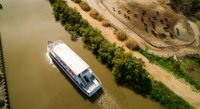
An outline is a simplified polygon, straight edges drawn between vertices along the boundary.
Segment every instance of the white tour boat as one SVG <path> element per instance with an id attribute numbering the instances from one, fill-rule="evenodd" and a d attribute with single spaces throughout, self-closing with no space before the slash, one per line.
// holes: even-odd
<path id="1" fill-rule="evenodd" d="M 99 79 L 98 79 L 90 68 L 88 64 L 81 59 L 78 55 L 67 46 L 64 42 L 60 41 L 55 41 L 53 42 L 49 41 L 48 43 L 47 50 L 49 55 L 53 60 L 53 61 L 57 63 L 58 65 L 79 88 L 79 89 L 89 97 L 90 97 L 96 93 L 101 87 L 101 83 Z"/>

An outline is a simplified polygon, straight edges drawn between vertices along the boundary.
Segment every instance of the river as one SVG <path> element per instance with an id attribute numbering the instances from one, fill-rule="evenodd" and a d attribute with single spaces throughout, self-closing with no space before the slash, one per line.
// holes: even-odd
<path id="1" fill-rule="evenodd" d="M 95 56 L 89 51 L 83 47 L 83 43 L 79 40 L 75 42 L 70 41 L 70 36 L 64 29 L 61 24 L 56 22 L 52 14 L 52 10 L 48 1 L 46 0 L 1 0 L 4 9 L 0 11 L 0 29 L 1 33 L 5 59 L 6 72 L 8 83 L 9 94 L 11 106 L 12 109 L 147 109 L 159 109 L 162 107 L 157 103 L 148 98 L 143 97 L 126 88 L 121 87 L 117 85 L 114 79 L 110 70 L 96 60 Z M 81 95 L 77 89 L 70 81 L 63 76 L 55 66 L 51 63 L 46 54 L 47 40 L 62 40 L 76 52 L 84 60 L 90 65 L 92 69 L 98 77 L 102 82 L 104 92 L 95 102 L 91 102 Z"/>

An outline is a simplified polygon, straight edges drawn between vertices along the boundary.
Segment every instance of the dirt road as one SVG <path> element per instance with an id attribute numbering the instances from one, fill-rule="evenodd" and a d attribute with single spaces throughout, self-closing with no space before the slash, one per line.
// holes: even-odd
<path id="1" fill-rule="evenodd" d="M 160 41 L 155 40 L 153 41 L 157 43 L 157 45 L 162 45 L 167 47 L 158 47 L 149 43 L 146 39 L 139 35 L 139 34 L 128 27 L 120 20 L 113 15 L 106 6 L 104 6 L 103 2 L 107 0 L 86 0 L 92 8 L 94 8 L 102 15 L 110 21 L 113 26 L 126 32 L 128 36 L 132 37 L 134 39 L 138 42 L 140 47 L 144 49 L 147 45 L 149 49 L 148 50 L 149 53 L 153 53 L 154 54 L 161 57 L 169 57 L 174 55 L 174 54 L 179 57 L 184 56 L 188 54 L 191 54 L 200 53 L 200 49 L 195 48 L 191 47 L 186 44 L 187 45 L 181 45 L 176 47 L 176 49 L 173 48 L 175 47 L 171 47 L 167 45 L 163 45 L 163 43 L 158 42 Z M 156 0 L 151 0 L 146 3 L 147 6 L 150 3 L 154 4 Z M 111 5 L 112 4 L 112 0 L 109 0 L 109 3 L 107 3 L 107 5 Z M 143 0 L 139 1 L 142 2 L 144 4 L 143 2 L 146 2 Z M 106 1 L 108 2 L 108 0 Z M 135 0 L 137 1 L 139 0 Z"/>
<path id="2" fill-rule="evenodd" d="M 177 79 L 170 73 L 169 73 L 163 69 L 149 62 L 149 60 L 138 52 L 136 51 L 130 51 L 128 48 L 124 47 L 127 52 L 132 52 L 133 56 L 140 58 L 145 62 L 145 68 L 149 73 L 152 77 L 154 79 L 163 83 L 176 94 L 180 96 L 192 105 L 197 108 L 200 109 L 200 93 L 193 91 L 193 87 L 192 87 L 188 84 L 182 81 Z M 77 10 L 83 17 L 85 19 L 94 27 L 101 31 L 103 36 L 110 42 L 112 43 L 116 42 L 117 46 L 124 46 L 124 43 L 118 41 L 113 33 L 113 29 L 102 26 L 101 22 L 98 21 L 89 16 L 89 14 L 85 12 L 76 4 L 70 0 L 67 0 L 69 6 L 77 9 Z"/>

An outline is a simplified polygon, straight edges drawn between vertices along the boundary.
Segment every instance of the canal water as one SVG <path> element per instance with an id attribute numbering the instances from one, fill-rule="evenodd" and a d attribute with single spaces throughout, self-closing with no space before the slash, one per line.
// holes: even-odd
<path id="1" fill-rule="evenodd" d="M 97 61 L 94 55 L 83 47 L 83 43 L 79 40 L 77 42 L 73 42 L 70 40 L 70 36 L 59 23 L 55 22 L 55 20 L 52 14 L 52 10 L 48 1 L 49 0 L 1 0 L 4 9 L 0 11 L 0 28 L 4 50 L 5 62 L 11 108 L 14 109 L 148 109 L 160 109 L 161 107 L 159 104 L 147 98 L 143 98 L 143 97 L 126 88 L 121 87 L 117 86 L 112 75 L 111 71 Z M 93 102 L 87 99 L 80 94 L 76 87 L 73 86 L 69 80 L 65 78 L 55 66 L 51 63 L 46 54 L 47 40 L 62 40 L 76 52 L 82 58 L 90 65 L 92 69 L 101 81 L 102 81 L 104 93 L 98 98 Z"/>

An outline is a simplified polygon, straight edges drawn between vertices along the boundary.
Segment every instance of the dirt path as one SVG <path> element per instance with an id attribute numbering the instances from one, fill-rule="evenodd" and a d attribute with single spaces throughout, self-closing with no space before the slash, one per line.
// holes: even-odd
<path id="1" fill-rule="evenodd" d="M 183 45 L 177 46 L 175 50 L 174 47 L 165 47 L 163 48 L 157 47 L 148 42 L 147 40 L 143 38 L 138 34 L 136 32 L 129 28 L 122 22 L 113 15 L 107 8 L 107 7 L 104 6 L 103 2 L 107 0 L 86 0 L 90 5 L 92 7 L 96 9 L 102 15 L 109 20 L 111 24 L 117 28 L 122 30 L 126 32 L 128 36 L 132 37 L 134 39 L 138 42 L 140 47 L 144 49 L 148 46 L 149 49 L 148 50 L 149 53 L 152 53 L 160 57 L 170 57 L 174 55 L 174 54 L 179 57 L 180 57 L 191 54 L 200 53 L 200 49 L 199 49 L 184 45 L 182 46 Z M 112 0 L 109 0 L 109 4 L 108 2 L 107 5 L 111 5 L 112 4 Z M 162 45 L 159 41 L 155 40 L 155 41 L 159 46 L 160 44 Z M 154 4 L 153 0 L 150 3 Z M 144 0 L 139 1 L 142 2 L 144 2 Z"/>
<path id="2" fill-rule="evenodd" d="M 127 51 L 132 52 L 133 56 L 140 58 L 145 62 L 145 69 L 149 72 L 153 79 L 160 81 L 163 83 L 170 89 L 175 93 L 180 96 L 192 105 L 197 108 L 200 109 L 200 93 L 198 93 L 194 92 L 192 87 L 189 85 L 180 80 L 176 79 L 171 73 L 169 73 L 161 68 L 149 62 L 149 60 L 138 52 L 136 51 L 130 51 L 128 48 L 124 47 L 126 50 Z M 124 44 L 116 39 L 114 34 L 113 33 L 113 29 L 102 26 L 101 22 L 98 21 L 89 16 L 89 14 L 85 12 L 76 4 L 70 0 L 67 0 L 69 6 L 77 9 L 83 17 L 85 19 L 94 27 L 98 29 L 102 32 L 102 34 L 109 42 L 114 43 L 114 42 L 119 46 L 124 46 Z"/>

